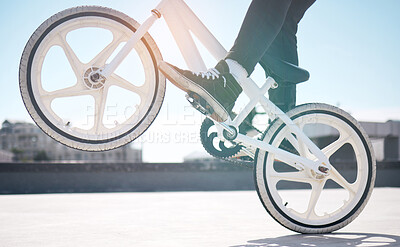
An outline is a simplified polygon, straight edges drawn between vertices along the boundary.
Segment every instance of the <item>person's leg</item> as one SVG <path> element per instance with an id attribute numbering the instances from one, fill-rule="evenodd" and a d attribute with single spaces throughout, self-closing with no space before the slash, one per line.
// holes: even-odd
<path id="1" fill-rule="evenodd" d="M 165 62 L 160 62 L 159 69 L 170 81 L 189 94 L 195 93 L 195 101 L 206 109 L 214 120 L 219 121 L 226 121 L 231 112 L 237 98 L 242 91 L 239 81 L 251 74 L 255 66 L 262 58 L 280 31 L 285 19 L 292 0 L 253 0 L 249 8 L 235 44 L 227 56 L 225 60 L 221 60 L 216 67 L 204 73 L 196 73 L 186 70 L 181 69 Z"/>
<path id="2" fill-rule="evenodd" d="M 288 32 L 288 28 L 283 28 L 274 41 L 267 53 L 268 54 L 293 64 L 298 65 L 298 58 L 296 36 L 294 32 Z M 278 88 L 269 90 L 269 99 L 283 111 L 286 112 L 290 110 L 295 107 L 296 101 L 296 85 L 278 81 Z M 266 72 L 266 76 L 269 76 L 268 69 L 264 63 L 262 58 L 260 64 Z"/>
<path id="3" fill-rule="evenodd" d="M 250 5 L 240 30 L 233 46 L 227 55 L 226 60 L 230 59 L 235 61 L 243 67 L 244 67 L 248 76 L 252 73 L 256 65 L 261 59 L 272 43 L 280 31 L 283 25 L 289 8 L 291 4 L 292 0 L 253 0 Z"/>
<path id="4" fill-rule="evenodd" d="M 181 69 L 165 62 L 160 62 L 159 67 L 160 71 L 174 84 L 189 94 L 195 93 L 196 103 L 199 103 L 203 108 L 207 108 L 209 113 L 214 120 L 219 121 L 226 121 L 230 114 L 237 98 L 242 91 L 242 89 L 238 82 L 250 75 L 254 68 L 271 44 L 283 25 L 288 9 L 292 0 L 253 0 L 246 15 L 245 19 L 238 37 L 231 51 L 225 60 L 221 60 L 216 67 L 205 73 L 194 73 L 190 71 Z"/>
<path id="5" fill-rule="evenodd" d="M 298 24 L 306 11 L 316 0 L 297 0 L 292 2 L 281 30 L 269 48 L 266 53 L 273 56 L 296 65 L 298 65 L 297 40 L 296 35 L 298 28 Z M 278 81 L 279 87 L 276 89 L 271 89 L 269 92 L 269 99 L 282 110 L 286 112 L 295 107 L 296 99 L 296 84 L 290 84 Z M 268 69 L 263 62 L 264 56 L 259 63 L 266 71 L 268 77 Z"/>

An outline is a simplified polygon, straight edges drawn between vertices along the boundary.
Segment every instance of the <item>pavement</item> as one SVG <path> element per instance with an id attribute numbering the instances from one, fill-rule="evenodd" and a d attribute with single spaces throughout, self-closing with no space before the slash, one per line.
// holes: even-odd
<path id="1" fill-rule="evenodd" d="M 316 235 L 297 234 L 286 229 L 274 221 L 267 213 L 261 204 L 255 191 L 207 192 L 173 192 L 62 194 L 0 195 L 0 247 L 17 246 L 147 246 L 232 246 L 236 247 L 293 246 L 303 247 L 310 246 L 400 246 L 400 188 L 376 188 L 367 206 L 357 219 L 344 228 L 332 234 Z"/>

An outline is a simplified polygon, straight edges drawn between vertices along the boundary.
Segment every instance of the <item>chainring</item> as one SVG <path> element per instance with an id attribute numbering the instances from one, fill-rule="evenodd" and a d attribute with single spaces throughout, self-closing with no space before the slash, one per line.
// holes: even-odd
<path id="1" fill-rule="evenodd" d="M 254 168 L 254 161 L 249 157 L 234 158 L 233 156 L 239 153 L 243 147 L 242 145 L 233 142 L 227 141 L 223 141 L 219 139 L 215 131 L 210 133 L 210 130 L 214 125 L 213 121 L 207 118 L 203 122 L 201 126 L 200 133 L 200 137 L 202 144 L 204 148 L 210 155 L 214 157 L 222 160 L 227 161 L 237 166 L 249 168 Z"/>
<path id="2" fill-rule="evenodd" d="M 210 128 L 214 126 L 214 122 L 206 117 L 201 126 L 200 133 L 200 138 L 203 146 L 208 153 L 213 156 L 219 158 L 228 158 L 233 156 L 241 150 L 242 146 L 233 142 L 225 141 L 220 140 L 217 135 L 217 132 L 213 132 L 209 133 Z"/>
<path id="3" fill-rule="evenodd" d="M 251 157 L 247 156 L 242 156 L 238 158 L 234 157 L 237 154 L 242 150 L 243 146 L 234 142 L 220 140 L 216 131 L 210 133 L 210 129 L 215 125 L 211 119 L 207 118 L 203 121 L 201 126 L 200 133 L 200 137 L 202 144 L 204 148 L 208 153 L 214 157 L 234 164 L 235 165 L 250 168 L 254 168 L 254 161 Z M 268 129 L 262 132 L 252 125 L 252 120 L 255 115 L 261 113 L 257 113 L 254 109 L 252 112 L 239 127 L 239 133 L 246 134 L 250 131 L 257 132 L 262 134 L 257 140 L 262 140 L 264 136 Z M 280 148 L 291 153 L 299 155 L 296 149 L 291 145 L 289 141 L 285 139 L 278 148 Z M 228 146 L 225 144 L 229 144 Z"/>

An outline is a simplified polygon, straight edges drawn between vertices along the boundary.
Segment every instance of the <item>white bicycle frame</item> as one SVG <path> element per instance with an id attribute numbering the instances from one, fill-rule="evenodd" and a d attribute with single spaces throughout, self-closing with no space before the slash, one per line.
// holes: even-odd
<path id="1" fill-rule="evenodd" d="M 157 7 L 151 11 L 152 15 L 137 29 L 135 33 L 114 58 L 114 59 L 101 70 L 101 75 L 106 78 L 110 76 L 134 47 L 137 42 L 145 35 L 157 19 L 163 16 L 174 38 L 189 69 L 196 72 L 207 70 L 206 66 L 190 32 L 191 31 L 212 55 L 218 61 L 224 58 L 227 52 L 224 48 L 187 5 L 183 0 L 161 0 Z M 239 81 L 244 93 L 251 99 L 244 109 L 232 120 L 230 119 L 223 123 L 215 122 L 218 128 L 218 134 L 223 139 L 222 132 L 224 129 L 230 133 L 234 132 L 230 126 L 237 128 L 240 125 L 255 106 L 260 103 L 268 115 L 280 118 L 288 127 L 292 134 L 287 138 L 295 148 L 299 146 L 299 141 L 303 142 L 306 146 L 317 159 L 311 160 L 275 147 L 269 144 L 238 133 L 234 141 L 275 154 L 276 158 L 300 170 L 306 167 L 313 170 L 320 175 L 327 175 L 331 167 L 328 159 L 323 153 L 301 130 L 288 116 L 271 102 L 265 95 L 271 87 L 278 86 L 272 77 L 268 77 L 261 89 L 250 77 L 243 81 Z"/>

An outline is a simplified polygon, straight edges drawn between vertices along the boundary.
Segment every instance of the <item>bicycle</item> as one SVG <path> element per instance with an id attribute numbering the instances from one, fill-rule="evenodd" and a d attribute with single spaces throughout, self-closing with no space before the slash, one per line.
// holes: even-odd
<path id="1" fill-rule="evenodd" d="M 19 74 L 21 95 L 28 112 L 39 127 L 52 138 L 72 148 L 89 151 L 100 151 L 114 149 L 135 140 L 148 128 L 158 114 L 165 94 L 166 76 L 159 70 L 164 64 L 160 51 L 148 31 L 157 19 L 164 17 L 187 65 L 191 71 L 205 71 L 206 67 L 190 33 L 194 34 L 218 61 L 223 58 L 227 52 L 183 0 L 162 0 L 151 12 L 151 16 L 141 25 L 125 14 L 108 8 L 93 6 L 74 7 L 60 12 L 45 21 L 31 36 L 22 55 Z M 202 141 L 213 155 L 225 159 L 230 159 L 241 150 L 247 154 L 246 164 L 252 163 L 254 167 L 255 184 L 258 195 L 267 212 L 284 227 L 300 233 L 325 233 L 337 230 L 347 225 L 361 213 L 371 195 L 375 180 L 376 168 L 373 150 L 367 135 L 358 122 L 347 113 L 336 107 L 318 103 L 307 104 L 298 106 L 286 114 L 273 104 L 265 95 L 268 90 L 279 86 L 273 77 L 278 76 L 297 83 L 308 79 L 308 72 L 294 65 L 271 58 L 270 68 L 273 73 L 260 88 L 251 78 L 239 82 L 250 101 L 235 117 L 224 122 L 219 122 L 206 118 L 201 127 Z M 84 34 L 88 28 L 102 29 L 112 34 L 111 42 L 99 53 L 85 63 L 80 60 L 68 42 L 69 35 L 77 30 Z M 54 47 L 61 48 L 77 80 L 68 86 L 52 90 L 44 84 L 48 51 Z M 94 102 L 93 117 L 86 125 L 79 125 L 79 119 L 68 119 L 54 109 L 58 99 L 74 98 L 87 95 Z M 111 122 L 104 118 L 106 104 L 112 88 L 121 88 L 137 95 L 140 99 L 128 114 Z M 239 128 L 255 107 L 260 105 L 273 121 L 265 127 L 262 136 L 250 137 Z M 332 159 L 344 146 L 352 152 L 354 173 L 351 178 L 339 172 Z M 141 78 L 140 86 L 127 80 L 115 73 L 116 69 L 129 54 L 135 54 L 137 61 L 132 74 Z M 316 126 L 323 126 L 335 132 L 335 139 L 324 144 L 314 141 L 309 133 Z M 210 115 L 212 110 L 202 107 L 195 95 L 187 95 L 189 102 L 205 115 Z M 331 196 L 331 190 L 325 188 L 333 181 L 340 189 L 342 199 Z M 303 184 L 307 190 L 285 191 L 286 183 Z M 60 69 L 54 81 L 62 79 L 64 67 Z M 309 197 L 296 195 L 305 192 L 309 193 Z M 99 39 L 93 38 L 93 45 Z"/>

